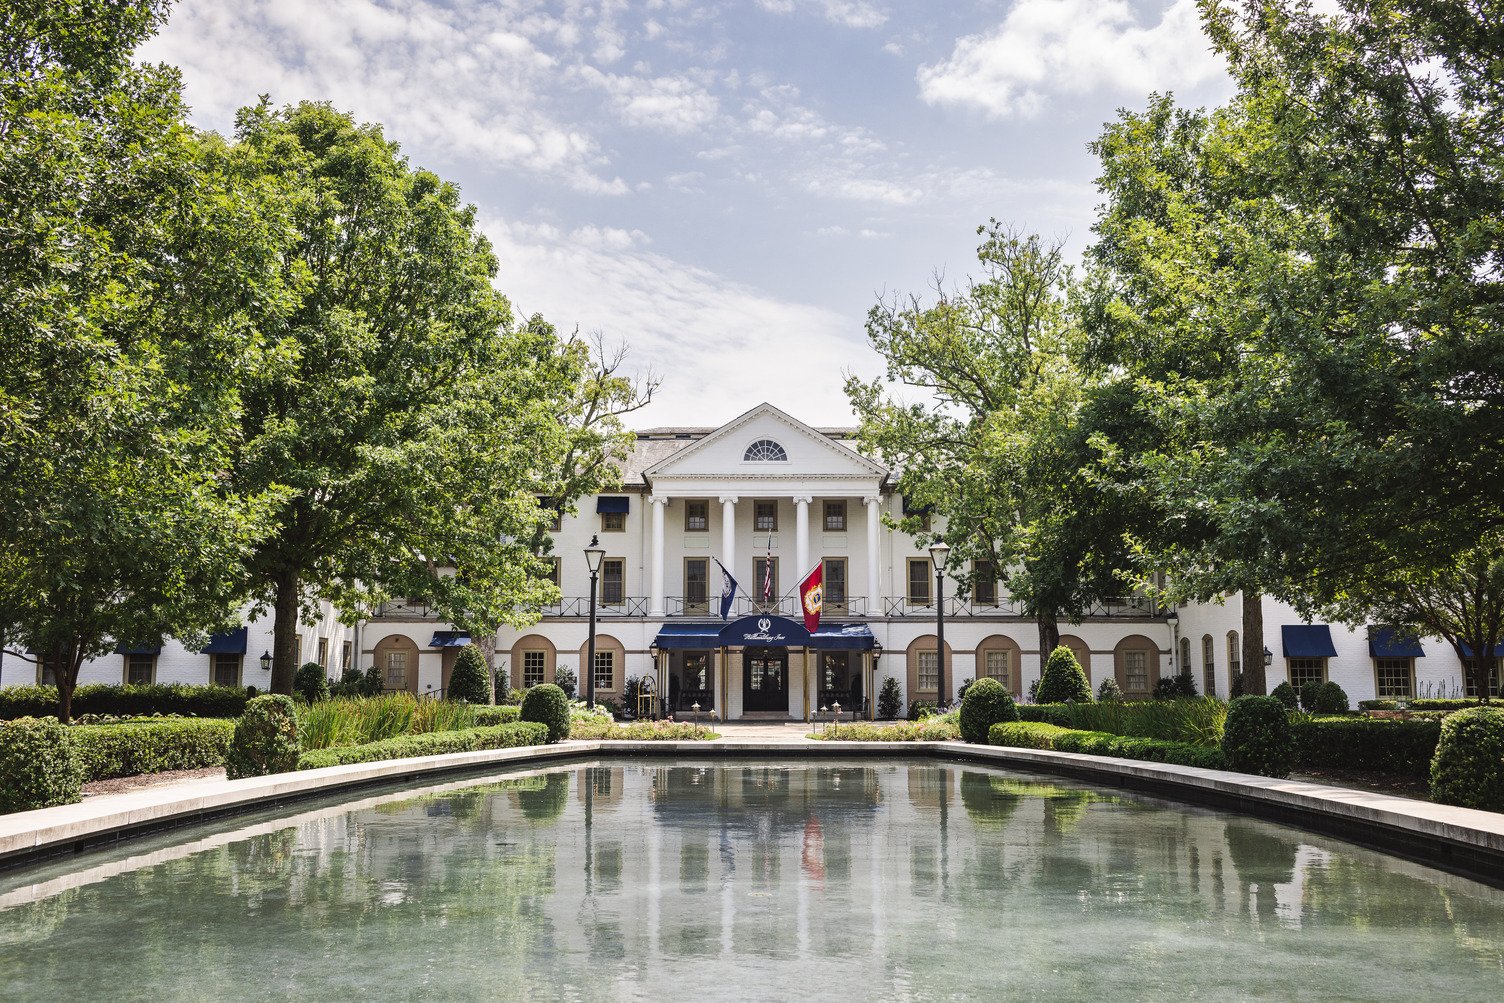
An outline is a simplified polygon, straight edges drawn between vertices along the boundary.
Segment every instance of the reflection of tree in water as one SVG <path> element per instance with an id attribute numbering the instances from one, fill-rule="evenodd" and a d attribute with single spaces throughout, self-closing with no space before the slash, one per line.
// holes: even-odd
<path id="1" fill-rule="evenodd" d="M 1012 816 L 1021 799 L 1020 795 L 1009 788 L 1002 779 L 989 774 L 972 771 L 962 771 L 960 781 L 961 802 L 971 820 L 980 828 L 1002 828 Z"/>
<path id="2" fill-rule="evenodd" d="M 1293 879 L 1298 846 L 1294 841 L 1277 834 L 1270 826 L 1234 819 L 1228 821 L 1224 832 L 1229 854 L 1241 891 L 1242 907 L 1246 913 L 1250 905 L 1250 890 L 1253 896 L 1252 906 L 1261 920 L 1274 921 L 1277 915 L 1276 885 L 1288 883 Z"/>
<path id="3" fill-rule="evenodd" d="M 563 813 L 568 802 L 572 774 L 565 772 L 555 772 L 539 776 L 502 781 L 501 786 L 510 792 L 514 802 L 526 817 L 534 821 L 547 822 L 555 820 Z"/>

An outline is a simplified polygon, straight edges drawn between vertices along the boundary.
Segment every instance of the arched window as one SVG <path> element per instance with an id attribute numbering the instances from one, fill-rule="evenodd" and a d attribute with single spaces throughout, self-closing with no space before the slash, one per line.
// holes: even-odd
<path id="1" fill-rule="evenodd" d="M 788 458 L 786 451 L 778 442 L 770 439 L 760 439 L 755 441 L 748 446 L 744 455 L 744 461 L 786 462 Z"/>

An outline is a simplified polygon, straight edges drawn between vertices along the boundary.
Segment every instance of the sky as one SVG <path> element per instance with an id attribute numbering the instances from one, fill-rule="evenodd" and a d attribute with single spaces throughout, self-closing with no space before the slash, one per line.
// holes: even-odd
<path id="1" fill-rule="evenodd" d="M 847 372 L 870 378 L 883 370 L 865 337 L 864 317 L 881 296 L 924 294 L 936 279 L 956 284 L 975 272 L 976 227 L 992 218 L 1065 242 L 1074 256 L 1088 243 L 1097 200 L 1089 143 L 1120 108 L 1143 108 L 1152 91 L 1172 91 L 1184 105 L 1213 105 L 1231 94 L 1226 73 L 1201 33 L 1193 0 L 909 0 L 677 0 L 542 2 L 520 0 L 179 0 L 166 27 L 138 55 L 180 66 L 195 125 L 229 133 L 236 109 L 267 93 L 277 105 L 315 98 L 382 126 L 412 162 L 459 184 L 500 257 L 498 284 L 519 312 L 628 345 L 628 368 L 654 371 L 664 382 L 653 404 L 631 417 L 633 426 L 718 425 L 765 400 L 816 426 L 853 422 L 841 385 Z"/>

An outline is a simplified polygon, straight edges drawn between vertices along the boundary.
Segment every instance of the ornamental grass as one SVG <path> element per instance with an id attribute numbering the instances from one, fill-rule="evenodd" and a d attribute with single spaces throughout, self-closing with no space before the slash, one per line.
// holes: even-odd
<path id="1" fill-rule="evenodd" d="M 400 692 L 368 697 L 340 698 L 319 701 L 299 709 L 299 732 L 303 748 L 307 750 L 361 745 L 407 735 L 454 731 L 471 728 L 476 725 L 476 707 L 465 703 L 441 700 L 420 700 L 408 693 Z"/>

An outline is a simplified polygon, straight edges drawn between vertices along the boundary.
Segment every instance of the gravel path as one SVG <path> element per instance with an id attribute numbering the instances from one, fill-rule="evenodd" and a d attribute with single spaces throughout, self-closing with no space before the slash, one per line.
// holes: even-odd
<path id="1" fill-rule="evenodd" d="M 226 779 L 223 766 L 198 769 L 170 771 L 88 782 L 83 787 L 84 797 L 121 793 L 149 788 L 178 784 L 188 781 Z"/>

